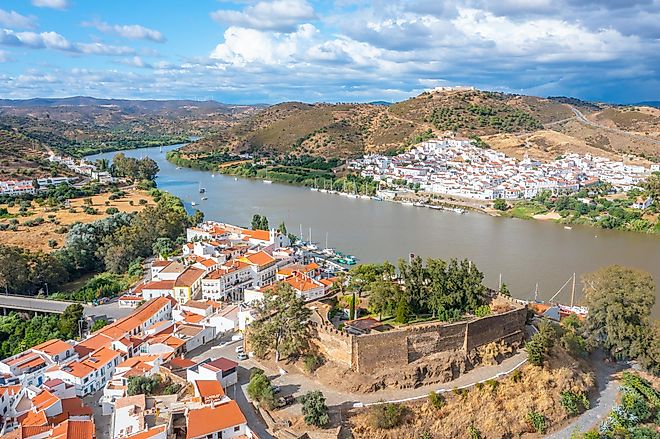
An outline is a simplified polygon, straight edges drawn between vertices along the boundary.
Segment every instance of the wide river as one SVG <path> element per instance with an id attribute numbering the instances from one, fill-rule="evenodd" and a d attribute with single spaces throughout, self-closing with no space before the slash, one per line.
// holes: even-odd
<path id="1" fill-rule="evenodd" d="M 570 230 L 552 222 L 501 218 L 475 213 L 461 214 L 402 205 L 397 203 L 357 199 L 310 191 L 306 188 L 228 176 L 184 168 L 179 169 L 165 160 L 165 152 L 179 146 L 164 147 L 162 154 L 157 147 L 125 151 L 126 156 L 137 157 L 148 156 L 156 160 L 160 168 L 157 181 L 159 187 L 181 198 L 189 209 L 194 201 L 206 218 L 241 225 L 250 225 L 253 213 L 267 215 L 272 228 L 284 221 L 290 233 L 300 234 L 301 226 L 306 240 L 311 227 L 313 240 L 324 246 L 327 234 L 329 246 L 354 255 L 362 262 L 395 261 L 411 253 L 434 258 L 470 258 L 485 273 L 487 285 L 496 288 L 500 274 L 514 295 L 521 298 L 531 298 L 538 282 L 540 299 L 548 300 L 576 272 L 578 276 L 576 299 L 581 296 L 580 275 L 609 264 L 619 264 L 648 270 L 656 281 L 660 282 L 660 236 L 599 229 L 585 226 L 575 226 Z M 570 281 L 557 300 L 567 303 L 570 297 Z M 116 152 L 87 157 L 91 160 L 102 158 L 111 159 Z M 201 201 L 199 186 L 206 187 L 208 200 Z M 656 305 L 653 315 L 660 316 L 660 307 Z"/>

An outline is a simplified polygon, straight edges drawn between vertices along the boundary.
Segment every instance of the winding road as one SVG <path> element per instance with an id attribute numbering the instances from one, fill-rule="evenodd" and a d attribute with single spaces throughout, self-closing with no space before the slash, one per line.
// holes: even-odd
<path id="1" fill-rule="evenodd" d="M 586 125 L 605 130 L 606 131 L 626 136 L 635 139 L 649 142 L 660 146 L 660 140 L 656 140 L 651 138 L 647 136 L 642 135 L 598 124 L 590 120 L 580 112 L 576 107 L 570 106 L 571 109 L 575 115 L 576 119 L 580 122 Z"/>

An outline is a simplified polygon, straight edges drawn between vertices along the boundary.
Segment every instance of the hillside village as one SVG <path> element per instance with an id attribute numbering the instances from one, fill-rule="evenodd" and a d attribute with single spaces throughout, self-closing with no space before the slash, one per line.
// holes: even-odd
<path id="1" fill-rule="evenodd" d="M 230 390 L 237 382 L 237 361 L 227 358 L 209 358 L 198 363 L 190 360 L 190 354 L 216 341 L 220 336 L 244 330 L 255 317 L 249 303 L 261 299 L 276 283 L 286 283 L 306 302 L 325 296 L 334 284 L 333 275 L 291 248 L 288 236 L 273 230 L 250 230 L 235 226 L 210 221 L 189 229 L 179 258 L 153 260 L 144 280 L 118 299 L 119 306 L 136 308 L 131 314 L 110 324 L 78 341 L 50 340 L 0 362 L 0 411 L 2 417 L 1 436 L 9 438 L 94 438 L 96 430 L 105 432 L 109 437 L 130 439 L 201 438 L 256 438 L 237 402 L 229 398 Z M 129 383 L 132 377 L 153 378 L 158 376 L 165 393 L 158 396 L 132 395 Z M 105 415 L 112 415 L 109 427 L 96 425 L 92 407 L 97 407 Z M 238 361 L 248 357 L 240 350 Z"/>
<path id="2" fill-rule="evenodd" d="M 520 161 L 494 150 L 477 146 L 472 139 L 448 137 L 424 141 L 405 152 L 392 157 L 373 154 L 349 162 L 348 167 L 366 177 L 392 185 L 402 181 L 405 185 L 417 187 L 426 192 L 451 195 L 481 200 L 514 200 L 534 198 L 543 191 L 549 191 L 554 195 L 569 194 L 602 181 L 611 184 L 616 191 L 625 192 L 635 187 L 652 172 L 660 170 L 660 165 L 654 164 L 649 168 L 590 155 L 568 154 L 548 163 L 544 163 L 526 157 Z"/>

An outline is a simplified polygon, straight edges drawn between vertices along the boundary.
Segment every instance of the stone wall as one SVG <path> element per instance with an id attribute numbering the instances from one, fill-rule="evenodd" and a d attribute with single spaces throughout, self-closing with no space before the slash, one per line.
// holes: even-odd
<path id="1" fill-rule="evenodd" d="M 317 325 L 316 327 L 318 338 L 316 342 L 320 352 L 324 357 L 345 365 L 350 368 L 352 364 L 352 340 L 353 336 L 342 331 L 337 330 L 331 325 Z"/>
<path id="2" fill-rule="evenodd" d="M 527 312 L 526 308 L 520 308 L 498 315 L 489 316 L 471 321 L 467 323 L 467 330 L 466 349 L 468 352 L 483 345 L 496 341 L 503 340 L 509 343 L 518 342 L 522 340 L 524 335 L 524 329 Z"/>
<path id="3" fill-rule="evenodd" d="M 526 313 L 526 308 L 518 308 L 504 313 L 452 324 L 438 323 L 423 324 L 385 332 L 351 337 L 352 344 L 350 365 L 356 372 L 369 374 L 386 369 L 394 369 L 404 367 L 413 362 L 438 353 L 456 351 L 468 353 L 478 347 L 492 342 L 503 341 L 510 343 L 520 342 L 523 338 Z M 336 353 L 337 349 L 333 347 L 332 351 Z"/>

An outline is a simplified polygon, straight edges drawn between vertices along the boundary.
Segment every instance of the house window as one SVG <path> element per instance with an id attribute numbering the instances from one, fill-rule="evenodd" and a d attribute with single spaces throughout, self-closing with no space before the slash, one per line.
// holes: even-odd
<path id="1" fill-rule="evenodd" d="M 240 431 L 240 426 L 235 426 L 234 428 L 234 432 L 236 432 Z"/>

